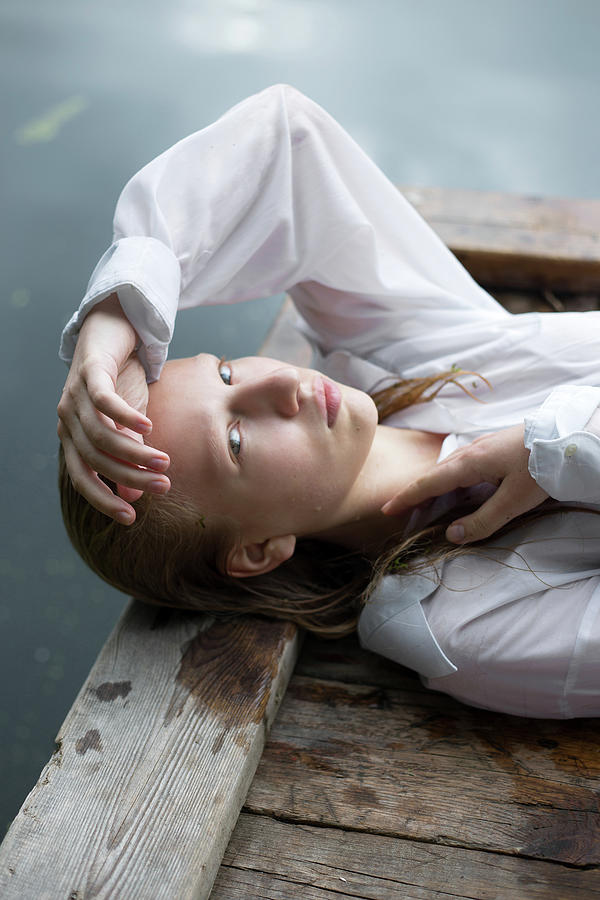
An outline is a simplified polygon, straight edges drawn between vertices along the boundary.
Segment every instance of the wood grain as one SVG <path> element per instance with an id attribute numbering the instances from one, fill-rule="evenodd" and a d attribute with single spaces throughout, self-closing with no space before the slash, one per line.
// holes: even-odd
<path id="1" fill-rule="evenodd" d="M 372 900 L 422 900 L 463 898 L 526 900 L 585 900 L 600 896 L 600 872 L 575 870 L 549 863 L 451 847 L 329 828 L 294 824 L 242 813 L 227 850 L 210 900 L 232 900 L 237 897 L 318 899 L 356 897 Z"/>
<path id="2" fill-rule="evenodd" d="M 418 188 L 407 186 L 399 188 L 481 285 L 526 288 L 550 288 L 560 291 L 597 291 L 600 287 L 600 200 L 581 200 L 438 188 Z"/>
<path id="3" fill-rule="evenodd" d="M 173 612 L 131 603 L 104 647 L 57 737 L 57 749 L 12 825 L 0 851 L 0 895 L 7 900 L 73 898 L 207 898 L 297 655 L 298 643 L 294 626 L 249 617 L 220 622 L 198 614 Z"/>
<path id="4" fill-rule="evenodd" d="M 246 801 L 247 811 L 342 828 L 557 861 L 574 866 L 600 865 L 600 815 L 599 811 L 600 765 L 596 722 L 586 721 L 547 723 L 488 713 L 463 706 L 442 695 L 362 684 L 351 684 L 294 675 Z"/>

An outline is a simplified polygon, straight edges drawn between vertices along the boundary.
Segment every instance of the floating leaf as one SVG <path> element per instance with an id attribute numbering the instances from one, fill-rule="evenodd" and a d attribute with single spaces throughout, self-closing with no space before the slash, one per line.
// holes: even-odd
<path id="1" fill-rule="evenodd" d="M 50 108 L 40 116 L 27 122 L 15 132 L 14 137 L 17 143 L 21 145 L 26 145 L 51 141 L 56 138 L 62 126 L 85 110 L 90 103 L 81 95 L 75 95 Z"/>

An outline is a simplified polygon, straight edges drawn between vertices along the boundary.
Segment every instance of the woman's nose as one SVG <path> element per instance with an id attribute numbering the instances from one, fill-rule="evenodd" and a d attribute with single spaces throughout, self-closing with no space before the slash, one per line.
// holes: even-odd
<path id="1" fill-rule="evenodd" d="M 299 410 L 299 400 L 300 378 L 298 370 L 293 367 L 283 367 L 251 380 L 240 382 L 237 386 L 236 406 L 240 407 L 240 411 L 247 412 L 275 411 L 279 415 L 290 417 L 295 416 Z"/>

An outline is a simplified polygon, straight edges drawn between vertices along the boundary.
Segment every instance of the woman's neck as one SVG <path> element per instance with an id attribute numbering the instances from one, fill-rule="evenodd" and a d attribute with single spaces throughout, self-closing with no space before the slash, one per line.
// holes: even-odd
<path id="1" fill-rule="evenodd" d="M 398 516 L 383 516 L 380 508 L 401 489 L 422 475 L 437 461 L 445 435 L 427 432 L 395 428 L 379 425 L 367 460 L 340 513 L 340 523 L 315 536 L 370 555 L 377 555 L 382 545 L 394 535 L 402 535 L 412 511 L 408 510 Z"/>

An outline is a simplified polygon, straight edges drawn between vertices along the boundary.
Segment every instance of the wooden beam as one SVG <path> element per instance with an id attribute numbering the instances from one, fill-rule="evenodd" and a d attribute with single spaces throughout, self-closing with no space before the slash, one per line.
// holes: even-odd
<path id="1" fill-rule="evenodd" d="M 283 695 L 298 652 L 297 630 L 288 623 L 245 617 L 222 622 L 203 615 L 154 608 L 131 601 L 108 640 L 57 736 L 57 749 L 10 828 L 0 850 L 0 894 L 4 900 L 115 897 L 189 900 L 207 897 L 261 755 L 264 742 Z"/>
<path id="2" fill-rule="evenodd" d="M 579 200 L 563 198 L 511 195 L 502 193 L 404 186 L 400 188 L 406 197 L 450 248 L 478 282 L 487 287 L 549 289 L 561 292 L 596 291 L 600 289 L 600 200 Z"/>

